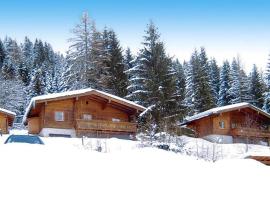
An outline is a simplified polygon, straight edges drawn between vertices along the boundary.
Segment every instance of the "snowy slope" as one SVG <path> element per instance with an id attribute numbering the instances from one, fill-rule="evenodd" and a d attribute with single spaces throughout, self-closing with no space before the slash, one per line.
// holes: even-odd
<path id="1" fill-rule="evenodd" d="M 270 177 L 270 168 L 258 162 L 247 159 L 226 159 L 215 162 L 207 162 L 191 156 L 187 156 L 154 148 L 138 148 L 139 142 L 115 139 L 107 140 L 108 153 L 102 153 L 86 148 L 82 148 L 81 139 L 75 138 L 42 138 L 45 142 L 44 146 L 37 145 L 15 144 L 3 145 L 2 142 L 6 136 L 0 138 L 1 166 L 0 177 L 0 199 L 24 199 L 31 200 L 42 199 L 119 199 L 135 199 L 205 199 L 209 200 L 220 199 L 268 199 L 268 193 L 262 191 L 268 191 L 268 181 Z M 194 139 L 185 137 L 188 146 L 196 143 Z"/>

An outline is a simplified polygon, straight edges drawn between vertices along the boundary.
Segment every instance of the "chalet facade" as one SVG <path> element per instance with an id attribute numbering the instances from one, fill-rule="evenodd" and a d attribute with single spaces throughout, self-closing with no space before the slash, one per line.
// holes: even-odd
<path id="1" fill-rule="evenodd" d="M 13 124 L 14 119 L 16 115 L 15 113 L 5 109 L 0 108 L 0 134 L 8 134 L 9 132 L 9 126 L 10 128 Z"/>
<path id="2" fill-rule="evenodd" d="M 213 135 L 226 136 L 230 136 L 232 142 L 240 142 L 257 143 L 264 142 L 265 144 L 270 142 L 270 115 L 262 110 L 248 103 L 240 103 L 236 104 L 214 108 L 198 114 L 188 118 L 185 121 L 182 125 L 185 125 L 189 128 L 193 129 L 196 133 L 198 137 L 207 137 Z"/>
<path id="3" fill-rule="evenodd" d="M 137 116 L 146 109 L 144 107 L 119 97 L 107 93 L 92 89 L 83 89 L 74 91 L 52 94 L 34 97 L 31 101 L 27 109 L 23 119 L 23 123 L 28 126 L 28 132 L 31 134 L 39 134 L 43 136 L 51 136 L 62 135 L 74 137 L 88 136 L 97 137 L 125 137 L 134 136 L 137 131 Z"/>

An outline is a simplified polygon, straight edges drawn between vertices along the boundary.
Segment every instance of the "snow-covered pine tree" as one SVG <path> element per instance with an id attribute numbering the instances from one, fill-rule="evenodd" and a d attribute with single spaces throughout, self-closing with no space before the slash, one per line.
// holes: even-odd
<path id="1" fill-rule="evenodd" d="M 55 93 L 66 91 L 67 91 L 68 87 L 66 80 L 66 73 L 68 69 L 68 68 L 65 57 L 61 54 L 57 53 L 55 54 L 55 58 L 54 73 L 55 75 L 52 81 L 52 83 L 54 90 Z"/>
<path id="2" fill-rule="evenodd" d="M 184 61 L 183 66 L 185 74 L 185 81 L 186 85 L 185 94 L 185 104 L 187 108 L 187 112 L 188 116 L 192 116 L 195 112 L 194 111 L 194 72 L 193 65 L 190 65 L 189 62 Z"/>
<path id="3" fill-rule="evenodd" d="M 41 65 L 44 63 L 45 59 L 44 46 L 42 41 L 37 39 L 36 39 L 34 44 L 33 51 L 33 71 L 32 69 L 33 74 L 31 75 L 35 74 L 35 71 L 39 69 L 40 69 Z"/>
<path id="4" fill-rule="evenodd" d="M 91 31 L 92 31 L 91 46 L 91 53 L 90 51 L 91 62 L 93 67 L 88 71 L 88 75 L 87 77 L 89 82 L 91 83 L 91 87 L 96 89 L 103 90 L 105 89 L 102 87 L 103 79 L 102 79 L 105 73 L 105 68 L 104 64 L 106 57 L 104 43 L 104 39 L 102 33 L 97 30 L 96 27 L 95 22 L 92 22 Z"/>
<path id="5" fill-rule="evenodd" d="M 3 64 L 6 54 L 4 45 L 1 39 L 0 40 L 0 71 L 1 71 Z"/>
<path id="6" fill-rule="evenodd" d="M 137 73 L 136 79 L 141 81 L 140 84 L 136 85 L 137 90 L 133 91 L 134 96 L 130 95 L 138 101 L 141 101 L 142 105 L 146 106 L 147 108 L 146 112 L 144 112 L 144 116 L 150 113 L 151 118 L 148 118 L 150 122 L 150 127 L 154 127 L 152 131 L 156 132 L 162 130 L 169 124 L 165 123 L 170 121 L 170 125 L 178 117 L 177 114 L 179 114 L 177 106 L 176 93 L 176 81 L 174 78 L 175 75 L 172 68 L 172 63 L 171 59 L 166 54 L 163 42 L 160 41 L 160 36 L 157 29 L 151 21 L 147 27 L 146 34 L 144 37 L 143 47 L 140 51 L 138 57 L 137 66 L 135 66 Z"/>
<path id="7" fill-rule="evenodd" d="M 125 72 L 125 68 L 124 59 L 122 53 L 122 49 L 115 33 L 113 30 L 109 30 L 107 34 L 105 35 L 104 36 L 104 42 L 106 46 L 105 49 L 106 55 L 107 55 L 105 59 L 104 64 L 107 70 L 107 72 L 105 78 L 103 79 L 104 89 L 110 93 L 114 94 L 118 96 L 123 97 L 127 95 L 127 76 Z"/>
<path id="8" fill-rule="evenodd" d="M 250 75 L 249 92 L 251 99 L 251 103 L 259 108 L 262 108 L 264 103 L 263 94 L 264 93 L 263 88 L 262 81 L 259 73 L 258 72 L 256 65 L 253 65 L 252 71 Z"/>
<path id="9" fill-rule="evenodd" d="M 3 43 L 5 43 L 5 47 L 7 55 L 9 55 L 12 63 L 15 69 L 17 70 L 19 65 L 20 65 L 22 57 L 21 49 L 20 48 L 16 41 L 11 39 L 12 38 L 6 38 L 5 42 Z"/>
<path id="10" fill-rule="evenodd" d="M 242 102 L 241 96 L 242 98 L 241 91 L 241 85 L 240 68 L 239 64 L 236 59 L 237 58 L 233 58 L 232 65 L 231 63 L 230 76 L 231 77 L 230 80 L 231 81 L 230 86 L 229 93 L 230 99 L 229 103 L 232 104 L 238 103 Z"/>
<path id="11" fill-rule="evenodd" d="M 24 111 L 25 101 L 24 91 L 23 88 L 23 84 L 21 81 L 14 79 L 6 79 L 2 77 L 1 72 L 0 75 L 0 107 L 3 108 L 10 110 L 17 113 L 18 115 L 22 115 Z"/>
<path id="12" fill-rule="evenodd" d="M 125 52 L 124 57 L 125 70 L 128 70 L 134 67 L 134 57 L 131 52 L 130 48 L 128 47 Z"/>
<path id="13" fill-rule="evenodd" d="M 3 77 L 6 79 L 15 79 L 17 71 L 21 63 L 21 51 L 19 46 L 18 46 L 16 41 L 11 39 L 11 38 L 6 37 L 4 41 L 4 42 L 6 53 L 5 60 L 4 58 L 2 69 Z"/>
<path id="14" fill-rule="evenodd" d="M 26 36 L 22 45 L 22 61 L 20 66 L 19 67 L 18 71 L 19 77 L 22 81 L 24 84 L 24 86 L 28 86 L 30 84 L 31 78 L 31 73 L 33 66 L 33 44 Z"/>
<path id="15" fill-rule="evenodd" d="M 179 111 L 178 116 L 178 120 L 182 121 L 181 120 L 183 119 L 187 112 L 187 108 L 185 102 L 186 84 L 186 80 L 184 71 L 183 67 L 177 58 L 176 60 L 174 60 L 172 64 L 172 68 L 174 71 L 176 82 L 176 91 L 177 109 L 178 107 L 177 111 Z"/>
<path id="16" fill-rule="evenodd" d="M 194 77 L 193 82 L 194 80 L 194 104 L 195 112 L 201 112 L 209 109 L 214 107 L 214 101 L 210 87 L 209 72 L 208 64 L 206 54 L 204 48 L 201 48 L 201 52 L 199 54 L 196 49 L 191 57 L 190 64 L 193 68 Z"/>
<path id="17" fill-rule="evenodd" d="M 263 108 L 266 112 L 270 113 L 270 54 L 268 60 L 268 61 L 265 74 L 266 90 L 265 94 L 264 95 L 264 103 Z"/>
<path id="18" fill-rule="evenodd" d="M 44 45 L 44 60 L 43 65 L 46 67 L 45 72 L 46 79 L 44 80 L 45 82 L 46 88 L 45 93 L 55 93 L 57 90 L 55 83 L 55 81 L 57 74 L 58 68 L 61 67 L 56 65 L 56 61 L 55 54 L 50 44 L 49 44 L 45 42 Z"/>
<path id="19" fill-rule="evenodd" d="M 229 88 L 230 90 L 230 65 L 228 61 L 225 61 L 223 64 L 223 65 L 220 72 L 220 87 L 219 94 L 218 105 L 221 106 L 229 105 L 230 99 Z"/>
<path id="20" fill-rule="evenodd" d="M 90 71 L 93 71 L 93 66 L 91 60 L 91 47 L 92 29 L 91 31 L 92 23 L 88 15 L 86 12 L 82 15 L 80 23 L 75 26 L 72 31 L 73 35 L 74 35 L 73 38 L 70 38 L 69 41 L 71 44 L 69 47 L 68 55 L 67 60 L 68 58 L 68 64 L 70 68 L 69 84 L 71 85 L 71 89 L 76 89 L 88 87 L 92 87 L 92 83 L 89 80 Z"/>
<path id="21" fill-rule="evenodd" d="M 3 77 L 3 78 L 7 80 L 8 79 L 10 80 L 15 79 L 16 74 L 16 70 L 13 61 L 12 63 L 12 59 L 10 55 L 8 53 L 5 57 L 2 68 L 2 72 L 1 70 Z"/>
<path id="22" fill-rule="evenodd" d="M 32 78 L 31 82 L 29 86 L 29 96 L 30 98 L 41 95 L 45 94 L 46 90 L 46 87 L 44 77 L 44 73 L 42 69 L 45 66 L 43 66 L 39 69 L 35 70 L 35 73 L 33 77 Z"/>
<path id="23" fill-rule="evenodd" d="M 127 94 L 126 98 L 139 104 L 142 104 L 143 100 L 142 98 L 143 96 L 141 92 L 142 92 L 142 85 L 144 84 L 144 80 L 143 76 L 145 69 L 139 67 L 138 60 L 138 58 L 135 58 L 132 62 L 133 67 L 125 71 L 128 77 L 128 81 Z"/>
<path id="24" fill-rule="evenodd" d="M 218 105 L 219 90 L 220 86 L 220 71 L 215 59 L 214 58 L 210 60 L 209 63 L 210 85 L 212 93 L 212 97 L 213 95 L 215 105 Z"/>
<path id="25" fill-rule="evenodd" d="M 241 102 L 250 102 L 251 100 L 251 98 L 249 94 L 249 79 L 245 72 L 241 67 L 240 70 L 240 77 L 241 93 Z"/>

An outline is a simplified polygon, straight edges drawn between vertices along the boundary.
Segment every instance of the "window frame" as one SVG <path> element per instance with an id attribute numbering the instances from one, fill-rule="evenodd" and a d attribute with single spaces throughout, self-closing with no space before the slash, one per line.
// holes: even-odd
<path id="1" fill-rule="evenodd" d="M 83 113 L 82 115 L 82 119 L 86 121 L 90 121 L 93 120 L 93 115 L 88 113 Z M 84 116 L 86 116 L 90 117 L 88 118 Z"/>
<path id="2" fill-rule="evenodd" d="M 225 129 L 225 122 L 223 121 L 219 121 L 219 128 L 221 129 Z"/>
<path id="3" fill-rule="evenodd" d="M 64 111 L 55 111 L 54 114 L 54 120 L 57 122 L 64 122 L 65 120 L 65 115 Z M 61 116 L 61 119 L 57 117 Z M 59 114 L 60 114 L 61 112 L 61 115 L 56 115 Z"/>
<path id="4" fill-rule="evenodd" d="M 112 118 L 112 122 L 121 122 L 121 119 L 119 118 Z"/>

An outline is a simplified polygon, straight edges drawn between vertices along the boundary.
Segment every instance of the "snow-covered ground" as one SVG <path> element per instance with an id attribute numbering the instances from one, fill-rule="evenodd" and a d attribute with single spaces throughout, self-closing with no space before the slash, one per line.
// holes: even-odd
<path id="1" fill-rule="evenodd" d="M 268 181 L 270 177 L 270 168 L 254 160 L 237 158 L 231 159 L 225 159 L 214 162 L 206 161 L 194 157 L 150 147 L 141 148 L 141 142 L 115 139 L 101 140 L 88 139 L 84 141 L 86 146 L 82 146 L 82 140 L 77 138 L 43 138 L 45 145 L 10 144 L 5 146 L 3 142 L 7 136 L 2 136 L 0 140 L 1 163 L 0 180 L 0 199 L 73 199 L 181 199 L 268 199 Z M 208 142 L 198 139 L 183 137 L 184 147 L 195 152 L 200 143 L 207 147 Z M 224 155 L 228 151 L 236 152 L 240 157 L 242 146 L 233 144 L 224 146 Z M 251 145 L 248 150 L 256 152 L 259 150 L 264 153 L 270 151 L 268 147 Z M 102 152 L 94 151 L 101 145 Z"/>

